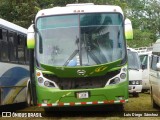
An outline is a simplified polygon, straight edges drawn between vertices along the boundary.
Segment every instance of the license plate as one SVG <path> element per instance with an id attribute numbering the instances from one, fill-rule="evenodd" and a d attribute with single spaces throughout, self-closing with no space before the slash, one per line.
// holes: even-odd
<path id="1" fill-rule="evenodd" d="M 76 95 L 78 99 L 90 98 L 89 97 L 89 93 L 87 92 L 77 92 Z"/>

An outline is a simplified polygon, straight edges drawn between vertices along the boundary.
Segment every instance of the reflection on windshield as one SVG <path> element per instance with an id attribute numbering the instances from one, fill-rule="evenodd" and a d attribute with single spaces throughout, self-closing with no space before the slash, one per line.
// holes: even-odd
<path id="1" fill-rule="evenodd" d="M 39 62 L 47 65 L 62 66 L 88 66 L 93 65 L 102 64 L 115 61 L 119 59 L 124 59 L 126 54 L 125 49 L 125 45 L 123 35 L 122 16 L 118 14 L 108 14 L 102 13 L 104 14 L 82 14 L 72 15 L 54 16 L 39 18 L 37 22 L 37 28 L 39 32 L 37 35 L 37 57 Z"/>
<path id="2" fill-rule="evenodd" d="M 136 52 L 128 51 L 128 68 L 131 69 L 139 70 L 140 68 L 140 61 L 137 53 Z"/>

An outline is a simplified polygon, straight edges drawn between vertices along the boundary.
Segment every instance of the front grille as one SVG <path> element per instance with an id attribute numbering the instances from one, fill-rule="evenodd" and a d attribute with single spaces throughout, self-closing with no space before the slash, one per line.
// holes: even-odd
<path id="1" fill-rule="evenodd" d="M 106 84 L 109 79 L 116 75 L 120 73 L 120 70 L 116 70 L 118 71 L 109 72 L 103 76 L 89 77 L 73 78 L 59 78 L 53 75 L 43 74 L 44 77 L 56 83 L 58 87 L 62 90 L 75 89 L 84 89 L 97 88 L 101 88 L 105 87 Z"/>

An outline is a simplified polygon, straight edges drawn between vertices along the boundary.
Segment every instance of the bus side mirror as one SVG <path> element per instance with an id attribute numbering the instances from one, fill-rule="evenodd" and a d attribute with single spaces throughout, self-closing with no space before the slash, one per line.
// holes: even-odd
<path id="1" fill-rule="evenodd" d="M 28 28 L 27 35 L 27 48 L 30 49 L 34 49 L 35 45 L 35 37 L 34 24 L 33 24 Z"/>
<path id="2" fill-rule="evenodd" d="M 160 63 L 157 63 L 156 66 L 158 71 L 160 71 Z"/>
<path id="3" fill-rule="evenodd" d="M 125 36 L 126 40 L 129 40 L 133 39 L 133 30 L 131 21 L 127 18 L 125 20 Z"/>

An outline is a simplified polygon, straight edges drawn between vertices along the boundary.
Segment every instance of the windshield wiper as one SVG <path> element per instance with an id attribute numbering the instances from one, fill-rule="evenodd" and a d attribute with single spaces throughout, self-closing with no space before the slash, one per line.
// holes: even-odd
<path id="1" fill-rule="evenodd" d="M 67 66 L 69 63 L 76 55 L 79 51 L 80 50 L 75 50 L 67 60 L 64 64 L 63 66 Z"/>

